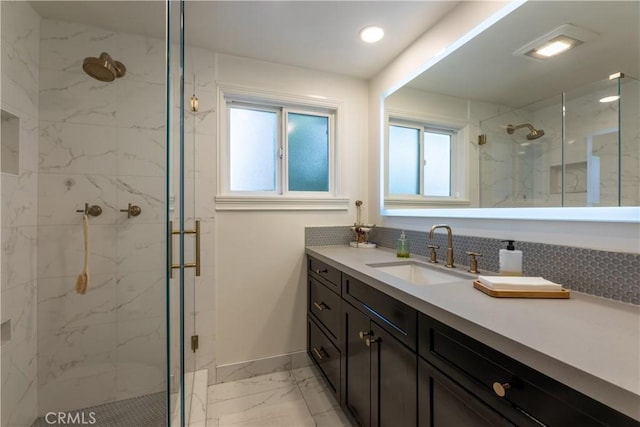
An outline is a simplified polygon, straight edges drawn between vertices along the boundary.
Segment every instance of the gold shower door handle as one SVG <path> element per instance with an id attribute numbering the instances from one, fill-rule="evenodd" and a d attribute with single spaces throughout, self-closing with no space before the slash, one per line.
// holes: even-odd
<path id="1" fill-rule="evenodd" d="M 201 245 L 200 220 L 195 220 L 195 229 L 189 230 L 184 230 L 184 234 L 195 234 L 195 263 L 185 263 L 184 268 L 195 268 L 197 277 L 201 275 Z M 173 221 L 169 221 L 170 236 L 169 253 L 169 263 L 171 264 L 170 273 L 170 278 L 173 278 L 173 270 L 181 268 L 181 264 L 173 264 L 173 235 L 181 235 L 181 230 L 173 230 Z"/>

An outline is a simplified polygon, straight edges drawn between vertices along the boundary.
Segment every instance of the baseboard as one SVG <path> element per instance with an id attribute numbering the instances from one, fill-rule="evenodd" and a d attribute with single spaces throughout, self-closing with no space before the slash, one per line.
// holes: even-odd
<path id="1" fill-rule="evenodd" d="M 287 354 L 268 357 L 254 360 L 216 366 L 216 383 L 221 383 L 239 380 L 281 371 L 291 370 L 311 365 L 311 361 L 306 352 L 307 351 L 300 351 Z"/>

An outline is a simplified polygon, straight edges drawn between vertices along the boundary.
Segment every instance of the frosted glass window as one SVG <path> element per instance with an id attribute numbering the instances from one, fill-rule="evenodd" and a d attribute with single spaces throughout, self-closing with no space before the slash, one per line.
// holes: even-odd
<path id="1" fill-rule="evenodd" d="M 425 131 L 424 136 L 424 195 L 429 196 L 450 196 L 451 178 L 451 135 L 447 134 Z"/>
<path id="2" fill-rule="evenodd" d="M 278 116 L 277 112 L 230 107 L 230 190 L 235 191 L 276 191 L 277 156 L 278 152 Z"/>
<path id="3" fill-rule="evenodd" d="M 288 139 L 288 191 L 329 191 L 329 117 L 294 113 L 288 113 L 287 117 Z"/>
<path id="4" fill-rule="evenodd" d="M 419 171 L 420 147 L 420 129 L 391 125 L 389 129 L 389 194 L 420 194 L 420 175 Z"/>

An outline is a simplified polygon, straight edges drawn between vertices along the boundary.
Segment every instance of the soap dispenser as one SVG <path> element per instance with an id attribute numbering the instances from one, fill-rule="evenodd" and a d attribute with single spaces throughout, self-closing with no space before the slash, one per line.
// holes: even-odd
<path id="1" fill-rule="evenodd" d="M 400 237 L 397 241 L 396 247 L 397 251 L 397 257 L 404 258 L 409 258 L 410 254 L 410 249 L 409 242 L 406 237 L 406 235 L 404 231 L 402 231 Z"/>
<path id="2" fill-rule="evenodd" d="M 521 250 L 516 250 L 514 245 L 515 241 L 513 240 L 501 240 L 507 243 L 506 249 L 500 249 L 499 254 L 499 274 L 505 276 L 522 276 L 522 258 L 523 254 Z"/>

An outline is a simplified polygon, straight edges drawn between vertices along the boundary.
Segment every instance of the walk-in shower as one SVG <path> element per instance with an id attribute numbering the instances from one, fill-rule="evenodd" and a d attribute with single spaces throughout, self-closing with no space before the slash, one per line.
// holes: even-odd
<path id="1" fill-rule="evenodd" d="M 529 129 L 530 133 L 525 136 L 529 140 L 533 140 L 537 139 L 541 137 L 545 134 L 544 130 L 540 129 L 535 129 L 532 125 L 528 123 L 517 125 L 508 124 L 506 129 L 508 134 L 513 134 L 517 130 L 525 127 Z"/>
<path id="2" fill-rule="evenodd" d="M 180 225 L 181 205 L 195 206 L 192 182 L 184 186 L 184 164 L 195 151 L 181 140 L 181 86 L 177 67 L 183 67 L 179 45 L 166 42 L 181 35 L 181 2 L 75 2 L 35 1 L 31 2 L 1 2 L 3 136 L 15 121 L 16 167 L 12 174 L 2 172 L 2 245 L 1 317 L 0 321 L 1 373 L 0 426 L 7 427 L 90 424 L 106 427 L 161 427 L 185 425 L 185 397 L 190 389 L 183 375 L 195 366 L 195 353 L 188 348 L 194 330 L 185 337 L 185 327 L 196 323 L 191 300 L 182 296 L 194 294 L 190 270 L 185 273 L 183 249 L 177 235 L 174 242 L 175 277 L 170 280 L 167 267 L 168 215 Z M 86 293 L 77 294 L 75 286 L 84 261 L 83 214 L 85 205 L 102 207 L 101 216 L 88 216 L 90 241 L 88 257 L 91 273 Z M 108 8 L 109 16 L 146 16 L 145 30 L 134 24 L 107 28 L 107 20 L 93 19 Z M 192 228 L 193 213 L 188 210 L 187 229 Z M 191 251 L 194 243 L 189 235 L 185 246 Z M 206 339 L 200 339 L 202 349 L 210 345 Z"/>
<path id="3" fill-rule="evenodd" d="M 106 52 L 102 52 L 98 58 L 94 57 L 88 57 L 83 60 L 83 70 L 90 76 L 98 80 L 106 82 L 110 82 L 116 79 L 124 76 L 126 72 L 126 68 L 123 63 L 115 60 Z"/>

